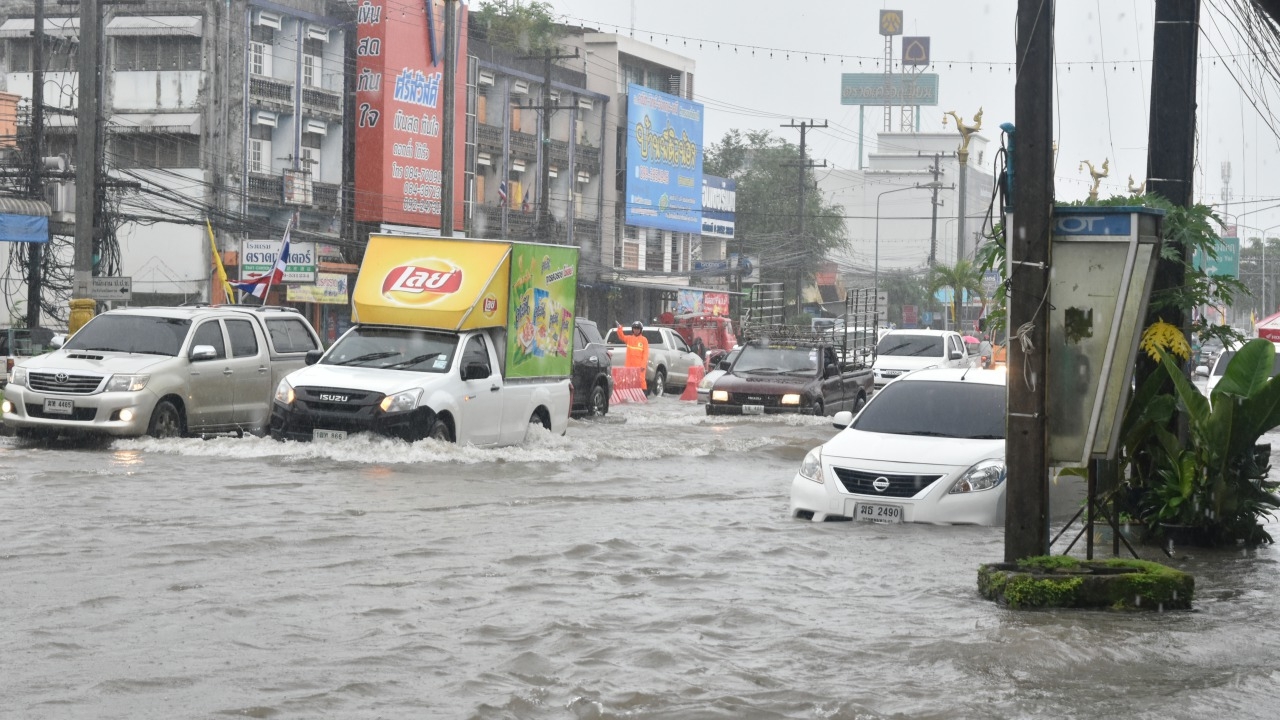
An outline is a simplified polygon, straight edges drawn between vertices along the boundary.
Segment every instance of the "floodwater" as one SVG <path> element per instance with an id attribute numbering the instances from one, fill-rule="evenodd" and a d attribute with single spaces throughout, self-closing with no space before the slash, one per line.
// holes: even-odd
<path id="1" fill-rule="evenodd" d="M 1130 614 L 1071 611 L 1012 612 L 977 597 L 976 567 L 1003 558 L 1003 531 L 995 528 L 803 522 L 786 517 L 789 480 L 806 451 L 834 432 L 827 421 L 811 418 L 708 419 L 697 405 L 666 398 L 648 405 L 615 407 L 605 422 L 573 422 L 564 438 L 541 433 L 524 447 L 490 450 L 356 438 L 335 444 L 278 443 L 265 439 L 131 440 L 54 450 L 0 437 L 0 717 L 11 718 L 869 718 L 1274 718 L 1280 675 L 1280 609 L 1276 551 L 1176 551 L 1171 563 L 1197 575 L 1194 611 Z M 1059 486 L 1055 530 L 1078 506 L 1077 487 Z"/>

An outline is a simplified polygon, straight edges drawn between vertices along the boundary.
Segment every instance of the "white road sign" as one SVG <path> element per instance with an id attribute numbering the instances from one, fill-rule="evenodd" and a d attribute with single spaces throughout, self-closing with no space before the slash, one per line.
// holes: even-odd
<path id="1" fill-rule="evenodd" d="M 94 300 L 107 301 L 132 301 L 132 277 L 104 277 L 96 276 L 90 278 L 90 298 Z"/>

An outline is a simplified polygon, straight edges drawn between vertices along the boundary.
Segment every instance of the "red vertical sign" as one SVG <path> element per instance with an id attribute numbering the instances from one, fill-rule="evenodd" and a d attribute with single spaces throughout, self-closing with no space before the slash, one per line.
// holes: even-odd
<path id="1" fill-rule="evenodd" d="M 440 228 L 443 181 L 453 182 L 455 230 L 463 228 L 466 84 L 466 5 L 451 2 L 450 7 L 463 7 L 455 24 L 457 39 L 455 83 L 454 177 L 447 180 L 442 177 L 444 30 L 444 0 L 419 0 L 415 1 L 362 0 L 357 7 L 355 220 L 363 222 L 384 222 L 434 228 Z"/>

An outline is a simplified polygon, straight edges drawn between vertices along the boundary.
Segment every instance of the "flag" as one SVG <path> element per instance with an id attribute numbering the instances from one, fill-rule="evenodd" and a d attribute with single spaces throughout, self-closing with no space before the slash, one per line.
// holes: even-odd
<path id="1" fill-rule="evenodd" d="M 284 233 L 281 249 L 281 253 L 271 271 L 263 276 L 247 282 L 234 283 L 233 287 L 260 299 L 265 299 L 267 293 L 272 285 L 283 283 L 284 274 L 289 257 L 290 237 L 293 222 L 292 217 Z"/>
<path id="2" fill-rule="evenodd" d="M 221 259 L 218 251 L 214 234 L 210 223 L 206 219 L 206 226 L 208 230 L 211 245 L 212 255 L 217 272 L 217 276 L 225 295 L 225 300 L 229 302 L 234 298 L 234 292 Z"/>
<path id="3" fill-rule="evenodd" d="M 506 206 L 508 198 L 507 189 L 507 182 L 501 181 L 498 187 L 498 192 L 499 206 L 502 207 Z"/>
<path id="4" fill-rule="evenodd" d="M 530 209 L 530 205 L 531 201 L 530 197 L 531 193 L 526 191 L 523 197 L 522 206 L 522 212 L 528 212 Z"/>

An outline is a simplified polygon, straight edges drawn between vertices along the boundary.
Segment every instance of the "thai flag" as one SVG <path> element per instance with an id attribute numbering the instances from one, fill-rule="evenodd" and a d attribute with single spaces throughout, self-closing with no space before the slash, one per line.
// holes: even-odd
<path id="1" fill-rule="evenodd" d="M 522 207 L 522 211 L 527 213 L 530 209 L 530 205 L 532 201 L 530 192 L 526 191 L 523 197 Z"/>
<path id="2" fill-rule="evenodd" d="M 248 282 L 233 283 L 233 287 L 243 292 L 250 294 L 259 299 L 264 299 L 271 286 L 281 284 L 283 281 L 287 263 L 290 255 L 290 235 L 293 224 L 292 219 L 286 229 L 281 248 L 281 253 L 271 271 L 264 275 Z"/>
<path id="3" fill-rule="evenodd" d="M 499 206 L 501 207 L 506 206 L 508 200 L 507 189 L 507 185 L 505 181 L 501 181 L 498 187 L 498 192 Z"/>

